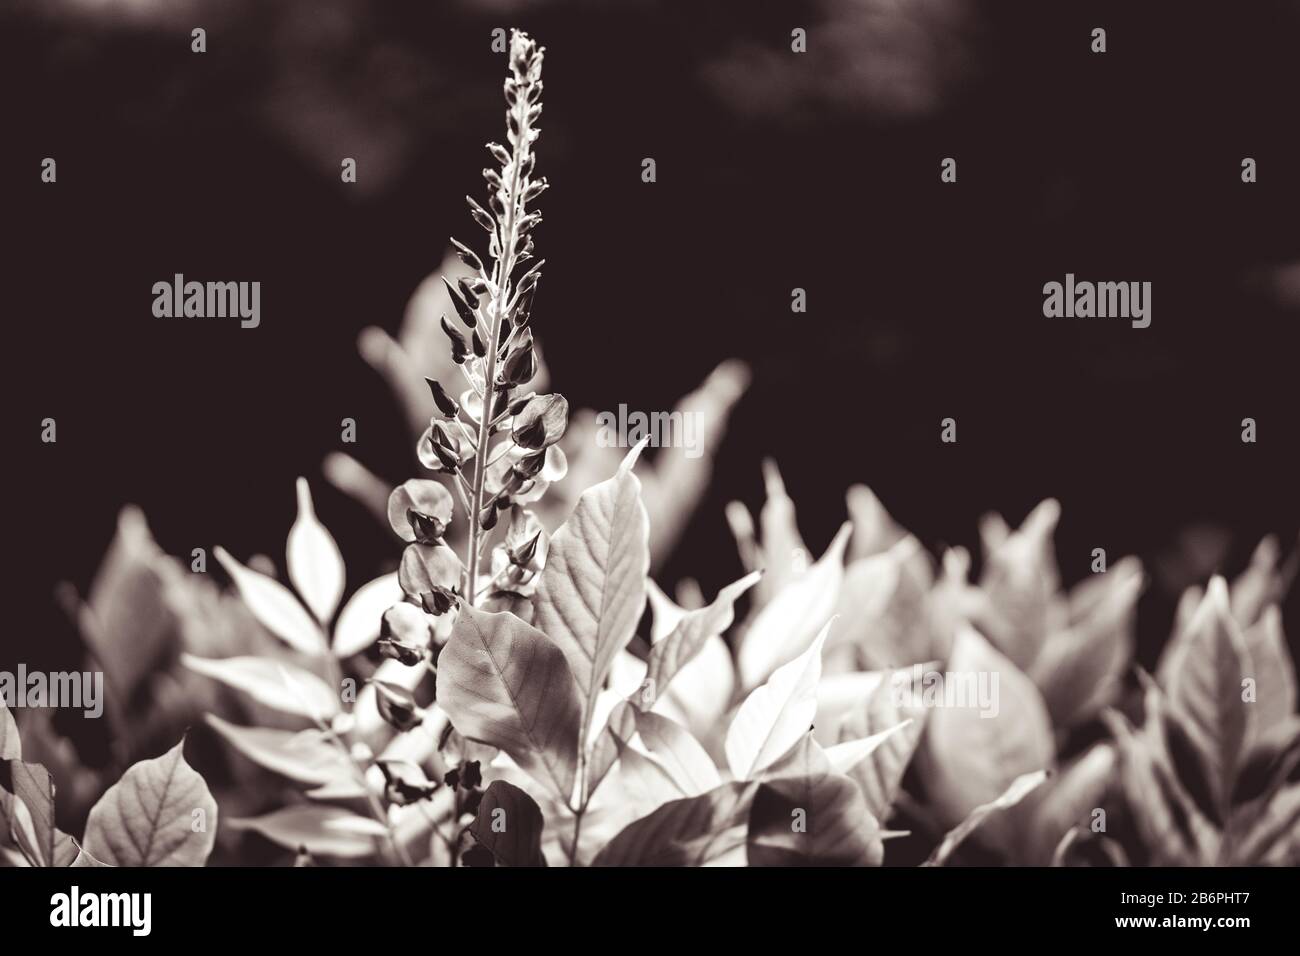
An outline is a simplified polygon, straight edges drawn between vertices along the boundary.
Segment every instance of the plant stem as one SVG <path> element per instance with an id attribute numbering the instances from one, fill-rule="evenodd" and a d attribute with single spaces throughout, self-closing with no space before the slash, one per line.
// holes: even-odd
<path id="1" fill-rule="evenodd" d="M 490 334 L 487 341 L 488 352 L 475 461 L 473 489 L 471 496 L 470 533 L 466 560 L 467 580 L 466 599 L 473 605 L 477 604 L 476 586 L 480 551 L 482 546 L 481 512 L 484 484 L 488 469 L 486 460 L 495 393 L 495 374 L 499 354 L 498 341 L 500 326 L 503 319 L 515 249 L 518 214 L 523 204 L 520 189 L 521 169 L 529 149 L 529 130 L 526 97 L 520 95 L 515 106 L 518 111 L 518 132 L 514 146 L 510 187 L 507 194 L 510 204 L 502 236 Z"/>

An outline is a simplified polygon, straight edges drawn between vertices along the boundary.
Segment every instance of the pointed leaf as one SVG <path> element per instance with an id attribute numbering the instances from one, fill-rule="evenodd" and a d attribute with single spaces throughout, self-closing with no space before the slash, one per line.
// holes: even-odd
<path id="1" fill-rule="evenodd" d="M 341 808 L 319 804 L 297 804 L 259 817 L 230 820 L 229 828 L 252 830 L 287 849 L 296 850 L 304 846 L 311 855 L 353 859 L 373 856 L 381 853 L 388 830 L 377 821 Z"/>
<path id="2" fill-rule="evenodd" d="M 308 483 L 305 478 L 299 478 L 297 482 L 298 515 L 289 533 L 287 544 L 287 565 L 289 578 L 319 622 L 324 623 L 330 620 L 337 608 L 343 592 L 345 580 L 345 569 L 342 556 L 334 539 L 316 517 Z"/>
<path id="3" fill-rule="evenodd" d="M 700 796 L 671 801 L 625 827 L 594 859 L 592 866 L 701 866 L 745 844 L 745 825 L 755 784 L 734 782 L 725 784 Z"/>
<path id="4" fill-rule="evenodd" d="M 989 803 L 976 807 L 962 823 L 947 834 L 923 866 L 942 866 L 960 844 L 992 814 L 1015 805 L 1046 780 L 1047 773 L 1044 769 L 1015 778 L 1005 792 Z"/>
<path id="5" fill-rule="evenodd" d="M 273 579 L 239 563 L 223 548 L 217 547 L 213 553 L 235 583 L 242 599 L 259 622 L 273 634 L 298 651 L 313 656 L 320 656 L 325 651 L 325 637 L 319 626 L 288 589 Z"/>
<path id="6" fill-rule="evenodd" d="M 0 762 L 0 812 L 6 816 L 9 830 L 15 841 L 36 866 L 52 866 L 55 859 L 55 825 L 54 784 L 50 774 L 43 765 L 15 760 Z"/>
<path id="7" fill-rule="evenodd" d="M 540 631 L 506 612 L 486 613 L 468 606 L 462 608 L 438 662 L 436 699 L 461 735 L 504 750 L 523 770 L 550 787 L 561 800 L 568 801 L 572 796 L 576 766 L 581 705 L 565 655 Z"/>
<path id="8" fill-rule="evenodd" d="M 806 650 L 834 610 L 843 574 L 843 555 L 852 531 L 851 523 L 846 522 L 818 561 L 801 576 L 791 581 L 758 613 L 741 638 L 736 660 L 742 688 L 751 689 L 762 683 L 778 667 L 797 657 Z"/>
<path id="9" fill-rule="evenodd" d="M 886 821 L 904 773 L 914 754 L 925 726 L 928 712 L 910 692 L 900 693 L 898 681 L 907 680 L 908 671 L 900 671 L 883 681 L 872 691 L 865 704 L 844 723 L 840 730 L 841 741 L 857 738 L 876 739 L 885 735 L 879 746 L 870 753 L 867 759 L 858 762 L 843 771 L 861 787 L 869 811 L 879 820 Z"/>
<path id="10" fill-rule="evenodd" d="M 1295 666 L 1282 627 L 1282 615 L 1277 605 L 1271 605 L 1264 610 L 1256 623 L 1247 629 L 1243 635 L 1256 685 L 1256 702 L 1252 705 L 1256 712 L 1251 741 L 1256 741 L 1272 729 L 1279 727 L 1295 713 L 1297 698 Z"/>
<path id="11" fill-rule="evenodd" d="M 317 730 L 292 731 L 253 727 L 241 727 L 231 724 L 212 714 L 206 714 L 205 721 L 243 755 L 259 765 L 298 782 L 316 787 L 354 780 L 356 774 L 349 760 Z"/>
<path id="12" fill-rule="evenodd" d="M 158 758 L 137 762 L 91 809 L 86 828 L 86 847 L 96 859 L 113 866 L 203 866 L 214 845 L 217 825 L 217 806 L 203 778 L 183 760 L 183 741 Z"/>
<path id="13" fill-rule="evenodd" d="M 785 755 L 810 729 L 817 710 L 816 688 L 821 674 L 821 651 L 832 623 L 828 621 L 810 647 L 798 657 L 778 668 L 764 684 L 752 691 L 738 710 L 728 730 L 725 742 L 726 757 L 733 775 L 738 780 L 750 779 Z"/>
<path id="14" fill-rule="evenodd" d="M 17 725 L 4 701 L 0 699 L 0 760 L 21 760 L 21 745 Z"/>
<path id="15" fill-rule="evenodd" d="M 646 598 L 645 580 L 649 564 L 647 515 L 640 497 L 640 482 L 630 469 L 639 445 L 620 467 L 615 476 L 585 491 L 571 516 L 552 537 L 536 595 L 534 624 L 563 652 L 579 691 L 584 720 L 590 713 L 616 654 L 627 646 L 644 609 Z"/>

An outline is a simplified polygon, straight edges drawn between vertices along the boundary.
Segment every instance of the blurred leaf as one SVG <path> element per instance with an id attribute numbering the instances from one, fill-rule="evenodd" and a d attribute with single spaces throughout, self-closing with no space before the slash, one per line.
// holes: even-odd
<path id="1" fill-rule="evenodd" d="M 642 446 L 638 445 L 627 455 L 615 476 L 585 491 L 573 513 L 552 537 L 536 595 L 534 620 L 538 628 L 563 652 L 580 695 L 582 720 L 587 721 L 614 658 L 631 640 L 646 603 L 645 581 L 648 570 L 648 518 L 639 496 L 640 482 L 631 471 Z"/>
<path id="2" fill-rule="evenodd" d="M 1229 611 L 1227 587 L 1223 579 L 1216 576 L 1211 582 L 1205 597 L 1188 627 L 1188 632 L 1170 675 L 1168 694 L 1169 705 L 1186 726 L 1190 735 L 1206 758 L 1212 775 L 1210 783 L 1221 818 L 1225 816 L 1238 765 L 1250 736 L 1255 707 L 1242 701 L 1243 679 L 1251 663 L 1244 640 Z"/>
<path id="3" fill-rule="evenodd" d="M 0 811 L 4 816 L 4 823 L 12 838 L 35 866 L 52 866 L 55 859 L 55 825 L 54 784 L 51 776 L 44 766 L 19 760 L 0 761 Z"/>
<path id="4" fill-rule="evenodd" d="M 954 694 L 954 701 L 941 700 L 931 711 L 924 746 L 926 791 L 944 821 L 953 824 L 966 818 L 980 806 L 994 802 L 1020 776 L 1052 766 L 1055 748 L 1047 709 L 1036 687 L 1011 661 L 1004 657 L 973 629 L 967 627 L 958 634 L 945 674 L 925 675 L 942 681 L 940 691 Z M 981 686 L 989 692 L 988 708 L 978 699 Z"/>
<path id="5" fill-rule="evenodd" d="M 1254 709 L 1255 715 L 1249 743 L 1253 744 L 1271 729 L 1282 726 L 1296 711 L 1297 696 L 1295 666 L 1282 627 L 1282 616 L 1277 604 L 1264 609 L 1256 622 L 1245 630 L 1243 636 L 1250 663 L 1250 674 L 1256 681 L 1256 702 L 1248 705 Z"/>
<path id="6" fill-rule="evenodd" d="M 294 649 L 311 656 L 321 656 L 326 650 L 325 637 L 319 626 L 289 590 L 272 578 L 244 566 L 237 561 L 223 548 L 217 547 L 213 553 L 233 580 L 244 602 L 263 626 Z"/>
<path id="7" fill-rule="evenodd" d="M 0 760 L 21 760 L 21 743 L 16 723 L 3 700 L 0 700 Z"/>
<path id="8" fill-rule="evenodd" d="M 344 605 L 339 615 L 334 632 L 332 651 L 337 658 L 343 659 L 362 652 L 376 642 L 380 635 L 382 615 L 389 608 L 402 600 L 403 594 L 396 572 L 383 575 L 361 586 Z"/>
<path id="9" fill-rule="evenodd" d="M 310 855 L 350 859 L 356 859 L 378 855 L 383 845 L 381 841 L 387 836 L 387 829 L 376 820 L 358 815 L 342 808 L 317 804 L 299 804 L 280 809 L 259 817 L 230 820 L 229 828 L 253 830 L 283 847 L 294 851 L 305 847 Z"/>
<path id="10" fill-rule="evenodd" d="M 1050 863 L 1064 834 L 1076 827 L 1089 831 L 1094 823 L 1093 811 L 1102 807 L 1104 797 L 1117 771 L 1117 760 L 1114 746 L 1102 742 L 1092 747 L 1063 770 L 1052 775 L 1025 803 L 1029 808 L 1025 846 L 1020 862 L 1040 866 Z"/>
<path id="11" fill-rule="evenodd" d="M 212 714 L 206 714 L 205 721 L 243 755 L 259 765 L 298 782 L 316 787 L 354 780 L 356 772 L 347 757 L 318 730 L 291 731 L 254 727 L 241 727 L 231 724 Z"/>
<path id="12" fill-rule="evenodd" d="M 1047 773 L 1044 769 L 1017 777 L 1002 795 L 989 803 L 975 808 L 961 824 L 948 833 L 923 865 L 928 866 L 943 866 L 960 844 L 992 814 L 1015 805 L 1046 780 Z"/>
<path id="13" fill-rule="evenodd" d="M 827 622 L 810 647 L 793 660 L 779 667 L 764 684 L 753 690 L 739 708 L 728 730 L 725 743 L 726 757 L 733 776 L 739 780 L 751 779 L 785 755 L 809 730 L 817 710 L 816 688 L 821 676 L 821 652 L 832 622 Z"/>
<path id="14" fill-rule="evenodd" d="M 834 610 L 843 575 L 843 555 L 853 527 L 846 521 L 819 560 L 801 576 L 790 581 L 757 614 L 741 636 L 736 658 L 741 687 L 747 690 L 760 686 L 778 667 L 802 655 L 826 623 Z"/>
<path id="15" fill-rule="evenodd" d="M 1011 626 L 1005 633 L 990 634 L 998 643 L 999 649 L 1021 670 L 1029 668 L 1040 651 L 1049 629 L 1049 607 L 1059 582 L 1053 550 L 1053 535 L 1060 513 L 1059 503 L 1049 498 L 1036 506 L 1018 529 L 1005 536 L 995 535 L 996 546 L 989 555 L 981 582 L 992 605 Z"/>
<path id="16" fill-rule="evenodd" d="M 573 793 L 582 707 L 565 655 L 540 631 L 508 613 L 485 613 L 467 605 L 460 610 L 450 637 L 439 656 L 436 699 L 460 735 L 500 748 L 531 776 L 552 788 L 561 801 L 569 801 Z"/>
<path id="17" fill-rule="evenodd" d="M 523 790 L 503 780 L 491 782 L 484 793 L 470 831 L 479 844 L 491 852 L 498 865 L 512 867 L 539 867 L 547 865 L 541 849 L 544 823 L 542 813 L 536 802 Z"/>
<path id="18" fill-rule="evenodd" d="M 340 711 L 340 696 L 313 673 L 291 664 L 267 658 L 251 656 L 211 659 L 182 654 L 181 662 L 191 670 L 247 694 L 260 703 L 273 709 L 313 720 L 329 719 Z"/>
<path id="19" fill-rule="evenodd" d="M 298 478 L 297 487 L 298 514 L 289 534 L 287 544 L 287 566 L 289 578 L 318 621 L 323 624 L 329 621 L 338 607 L 345 585 L 345 569 L 342 556 L 334 539 L 316 517 L 309 486 L 305 478 Z"/>
<path id="20" fill-rule="evenodd" d="M 183 740 L 164 755 L 134 764 L 91 810 L 86 829 L 85 846 L 96 859 L 113 866 L 202 866 L 213 848 L 218 820 L 217 805 L 202 777 L 183 760 Z"/>

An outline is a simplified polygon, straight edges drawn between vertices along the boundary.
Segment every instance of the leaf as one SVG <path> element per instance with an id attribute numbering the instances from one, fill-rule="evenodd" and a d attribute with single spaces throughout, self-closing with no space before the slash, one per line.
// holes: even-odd
<path id="1" fill-rule="evenodd" d="M 827 622 L 810 647 L 798 657 L 778 668 L 764 684 L 753 691 L 740 706 L 728 730 L 725 742 L 725 754 L 733 776 L 740 781 L 750 779 L 785 755 L 809 730 L 817 711 L 816 689 L 821 673 L 821 652 L 832 622 Z"/>
<path id="2" fill-rule="evenodd" d="M 851 523 L 845 522 L 820 559 L 800 577 L 793 580 L 778 592 L 768 604 L 760 610 L 742 636 L 737 654 L 737 667 L 742 688 L 751 689 L 762 683 L 780 666 L 799 656 L 806 650 L 833 612 L 843 576 L 843 555 L 852 531 Z"/>
<path id="3" fill-rule="evenodd" d="M 0 811 L 4 812 L 10 833 L 19 847 L 35 866 L 51 866 L 55 858 L 55 829 L 54 786 L 52 777 L 43 765 L 15 760 L 0 762 Z"/>
<path id="4" fill-rule="evenodd" d="M 761 573 L 755 572 L 721 589 L 713 602 L 705 608 L 683 613 L 667 636 L 653 644 L 648 661 L 645 686 L 649 692 L 648 696 L 643 692 L 636 701 L 644 709 L 649 709 L 658 697 L 665 693 L 676 674 L 694 659 L 709 638 L 725 633 L 734 620 L 734 602 L 760 579 Z"/>
<path id="5" fill-rule="evenodd" d="M 317 721 L 333 717 L 340 709 L 339 695 L 313 673 L 294 665 L 263 657 L 245 656 L 217 659 L 208 659 L 182 653 L 181 661 L 188 669 L 245 693 L 263 705 L 282 712 L 308 718 Z"/>
<path id="6" fill-rule="evenodd" d="M 552 537 L 536 595 L 534 624 L 563 652 L 579 691 L 584 730 L 614 657 L 629 644 L 646 603 L 645 580 L 649 563 L 647 514 L 640 498 L 640 482 L 631 470 L 642 445 L 638 445 L 624 460 L 615 476 L 584 491 L 571 516 Z"/>
<path id="7" fill-rule="evenodd" d="M 318 621 L 323 624 L 331 619 L 343 594 L 345 579 L 345 569 L 342 556 L 334 539 L 316 517 L 308 483 L 304 477 L 297 480 L 298 513 L 287 540 L 287 566 L 289 578 Z"/>
<path id="8" fill-rule="evenodd" d="M 825 752 L 831 767 L 837 773 L 846 774 L 875 752 L 892 737 L 909 727 L 913 722 L 908 719 L 875 734 L 866 737 L 846 740 L 827 748 Z"/>
<path id="9" fill-rule="evenodd" d="M 747 843 L 747 858 L 750 866 L 879 866 L 883 861 L 883 846 L 877 821 L 868 811 L 860 789 L 847 777 L 829 770 L 826 756 L 818 754 L 819 759 L 810 763 L 802 773 L 763 781 L 754 796 L 749 815 Z M 809 740 L 808 752 L 816 753 L 814 744 Z"/>
<path id="10" fill-rule="evenodd" d="M 1054 558 L 1052 538 L 1060 515 L 1060 506 L 1055 500 L 1047 499 L 1035 507 L 1018 529 L 999 539 L 989 555 L 981 582 L 993 606 L 1009 624 L 1009 628 L 991 636 L 999 641 L 999 648 L 1019 669 L 1028 669 L 1040 651 L 1048 633 L 1050 603 L 1060 580 Z"/>
<path id="11" fill-rule="evenodd" d="M 393 572 L 379 577 L 361 586 L 343 606 L 335 626 L 332 649 L 335 657 L 342 659 L 361 653 L 377 641 L 380 635 L 382 615 L 386 610 L 402 600 L 403 596 L 397 573 Z"/>
<path id="12" fill-rule="evenodd" d="M 674 867 L 703 865 L 745 844 L 744 828 L 756 784 L 733 782 L 724 784 L 702 795 L 671 801 L 627 826 L 596 855 L 592 866 L 661 866 Z"/>
<path id="13" fill-rule="evenodd" d="M 1209 761 L 1213 793 L 1224 815 L 1246 743 L 1250 738 L 1254 707 L 1244 703 L 1242 681 L 1251 664 L 1245 642 L 1230 612 L 1226 582 L 1220 577 L 1215 577 L 1190 624 L 1182 651 L 1170 676 L 1168 691 L 1169 705 L 1181 718 L 1191 736 Z"/>
<path id="14" fill-rule="evenodd" d="M 1028 830 L 1024 862 L 1030 865 L 1045 865 L 1051 862 L 1063 835 L 1077 827 L 1087 831 L 1094 823 L 1093 810 L 1102 807 L 1107 790 L 1117 773 L 1117 758 L 1115 749 L 1109 742 L 1095 745 L 1061 772 L 1053 774 L 1043 786 L 1033 794 L 1027 806 L 1032 805 L 1027 822 Z"/>
<path id="15" fill-rule="evenodd" d="M 469 829 L 479 844 L 491 852 L 498 865 L 512 867 L 541 867 L 547 864 L 541 848 L 544 824 L 542 812 L 535 801 L 523 790 L 503 780 L 496 780 L 491 783 L 483 794 L 476 817 Z"/>
<path id="16" fill-rule="evenodd" d="M 506 612 L 485 613 L 467 605 L 460 610 L 450 636 L 438 659 L 436 699 L 460 735 L 500 748 L 534 778 L 550 786 L 561 800 L 568 801 L 573 793 L 582 709 L 566 657 L 542 632 Z"/>
<path id="17" fill-rule="evenodd" d="M 85 846 L 96 859 L 113 866 L 202 866 L 214 847 L 218 807 L 202 777 L 183 760 L 183 740 L 160 757 L 135 763 L 101 798 L 90 811 L 86 829 Z"/>
<path id="18" fill-rule="evenodd" d="M 292 731 L 254 727 L 240 727 L 229 723 L 213 714 L 205 714 L 205 721 L 243 755 L 259 765 L 298 782 L 316 787 L 354 780 L 356 774 L 349 760 L 317 730 Z"/>
<path id="19" fill-rule="evenodd" d="M 867 759 L 856 762 L 843 771 L 856 782 L 862 791 L 868 810 L 880 821 L 887 820 L 904 773 L 914 754 L 926 724 L 928 711 L 914 700 L 911 694 L 898 694 L 896 680 L 903 680 L 908 671 L 900 671 L 874 688 L 864 705 L 843 724 L 839 733 L 841 741 L 863 738 L 871 740 L 883 737 L 878 746 L 870 752 Z"/>
<path id="20" fill-rule="evenodd" d="M 16 723 L 3 700 L 0 700 L 0 760 L 21 760 L 21 743 Z"/>
<path id="21" fill-rule="evenodd" d="M 717 769 L 702 745 L 683 727 L 674 720 L 656 713 L 642 711 L 624 704 L 610 716 L 609 724 L 611 731 L 624 747 L 638 750 L 650 758 L 671 782 L 681 795 L 692 796 L 706 792 L 718 786 L 721 782 Z"/>
<path id="22" fill-rule="evenodd" d="M 243 600 L 253 614 L 264 627 L 291 647 L 307 655 L 319 656 L 325 652 L 325 637 L 319 626 L 288 589 L 273 579 L 239 563 L 224 548 L 218 547 L 214 549 L 215 556 L 233 580 Z"/>
<path id="23" fill-rule="evenodd" d="M 987 804 L 976 807 L 962 823 L 947 834 L 922 866 L 942 866 L 961 843 L 991 815 L 1014 806 L 1046 780 L 1047 771 L 1041 770 L 1017 777 L 1003 794 Z"/>
<path id="24" fill-rule="evenodd" d="M 873 667 L 891 668 L 924 661 L 934 656 L 926 604 L 932 581 L 927 558 L 918 540 L 908 534 L 886 551 L 854 562 L 846 568 L 834 613 L 845 622 L 832 646 L 846 645 L 853 646 L 858 663 Z"/>
<path id="25" fill-rule="evenodd" d="M 1049 716 L 1036 686 L 1009 660 L 995 650 L 978 632 L 966 626 L 957 635 L 945 673 L 926 672 L 920 702 L 928 704 L 934 699 L 922 750 L 926 791 L 942 820 L 952 826 L 981 806 L 994 801 L 1021 775 L 1052 766 L 1054 747 Z"/>
<path id="26" fill-rule="evenodd" d="M 1127 558 L 1112 566 L 1099 580 L 1091 579 L 1085 583 L 1092 585 L 1091 605 L 1066 631 L 1050 635 L 1028 672 L 1043 694 L 1054 723 L 1062 727 L 1070 726 L 1095 715 L 1114 695 L 1132 656 L 1136 604 L 1143 585 L 1141 566 L 1137 559 Z"/>
<path id="27" fill-rule="evenodd" d="M 353 859 L 377 855 L 382 847 L 381 840 L 387 836 L 387 829 L 377 821 L 338 807 L 316 804 L 299 804 L 280 809 L 259 817 L 230 820 L 229 828 L 253 830 L 290 851 L 305 847 L 311 855 Z"/>
<path id="28" fill-rule="evenodd" d="M 1256 713 L 1250 743 L 1254 744 L 1270 730 L 1281 726 L 1295 713 L 1297 698 L 1295 668 L 1282 626 L 1282 615 L 1277 605 L 1271 605 L 1265 609 L 1257 622 L 1245 630 L 1243 637 L 1251 665 L 1250 672 L 1256 683 L 1256 701 L 1252 706 Z"/>

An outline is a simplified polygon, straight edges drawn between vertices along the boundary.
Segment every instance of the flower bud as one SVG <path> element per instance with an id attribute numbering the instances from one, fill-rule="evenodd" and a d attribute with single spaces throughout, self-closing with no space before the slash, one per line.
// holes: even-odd
<path id="1" fill-rule="evenodd" d="M 514 418 L 512 436 L 517 445 L 532 450 L 538 450 L 554 444 L 562 438 L 568 423 L 568 402 L 558 392 L 534 397 Z"/>
<path id="2" fill-rule="evenodd" d="M 445 315 L 441 319 L 441 327 L 450 340 L 451 344 L 453 361 L 457 364 L 463 364 L 468 356 L 468 347 L 464 338 L 448 321 Z"/>
<path id="3" fill-rule="evenodd" d="M 459 413 L 459 405 L 436 380 L 426 377 L 425 379 L 437 408 L 439 412 L 449 419 L 453 418 Z"/>
<path id="4" fill-rule="evenodd" d="M 502 145 L 495 143 L 487 143 L 486 147 L 494 158 L 503 166 L 508 165 L 511 160 L 510 154 Z"/>
<path id="5" fill-rule="evenodd" d="M 487 348 L 479 334 L 479 330 L 476 328 L 471 331 L 471 342 L 474 355 L 480 358 L 485 357 L 487 352 Z"/>
<path id="6" fill-rule="evenodd" d="M 538 364 L 531 338 L 528 338 L 511 352 L 507 357 L 501 375 L 501 383 L 513 386 L 521 386 L 528 383 L 537 374 Z"/>
<path id="7" fill-rule="evenodd" d="M 478 272 L 483 272 L 483 264 L 479 258 L 469 247 L 452 237 L 450 241 L 455 248 L 459 257 L 463 263 Z"/>
<path id="8" fill-rule="evenodd" d="M 466 326 L 472 329 L 477 325 L 477 317 L 471 307 L 446 278 L 442 276 L 442 280 L 457 313 Z"/>
<path id="9" fill-rule="evenodd" d="M 472 197 L 466 196 L 466 199 L 470 207 L 471 214 L 477 223 L 489 232 L 495 234 L 496 230 L 496 224 L 489 213 L 478 203 Z"/>

